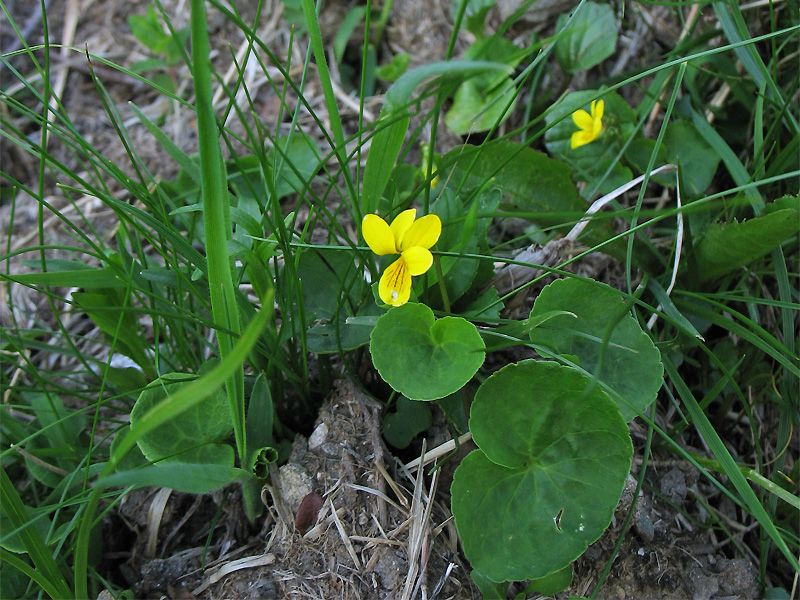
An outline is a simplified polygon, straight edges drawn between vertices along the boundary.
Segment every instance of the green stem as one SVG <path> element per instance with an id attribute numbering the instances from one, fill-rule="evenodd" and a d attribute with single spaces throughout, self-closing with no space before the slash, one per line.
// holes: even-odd
<path id="1" fill-rule="evenodd" d="M 451 308 L 448 294 L 444 280 L 439 257 L 434 255 L 433 259 L 436 272 L 445 312 L 449 316 L 451 313 Z"/>

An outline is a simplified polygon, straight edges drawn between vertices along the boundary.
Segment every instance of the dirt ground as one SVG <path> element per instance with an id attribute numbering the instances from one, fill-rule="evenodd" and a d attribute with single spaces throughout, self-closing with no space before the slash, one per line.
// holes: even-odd
<path id="1" fill-rule="evenodd" d="M 449 510 L 449 485 L 454 465 L 452 461 L 433 477 L 411 473 L 385 449 L 380 434 L 380 408 L 351 382 L 342 380 L 322 410 L 309 439 L 297 436 L 289 462 L 281 468 L 281 510 L 275 508 L 273 496 L 261 530 L 255 535 L 242 529 L 244 519 L 236 493 L 216 494 L 200 498 L 172 493 L 158 521 L 151 516 L 158 490 L 141 490 L 127 497 L 120 510 L 129 529 L 137 532 L 131 557 L 121 564 L 139 598 L 275 598 L 354 599 L 435 598 L 461 600 L 482 598 L 469 578 L 469 567 L 460 556 L 455 528 Z M 724 543 L 717 544 L 678 511 L 692 507 L 699 483 L 694 472 L 677 463 L 663 463 L 654 468 L 655 489 L 643 491 L 634 510 L 631 530 L 623 539 L 619 553 L 597 598 L 650 600 L 687 599 L 702 600 L 759 598 L 756 568 L 747 559 L 728 559 Z M 611 527 L 574 565 L 574 584 L 557 598 L 591 593 L 612 555 L 633 500 L 637 482 L 630 477 Z M 301 537 L 292 521 L 303 498 L 314 492 L 323 499 L 317 525 Z M 202 544 L 208 534 L 208 519 L 220 510 L 204 570 L 201 566 Z M 154 522 L 159 529 L 156 556 L 148 556 L 144 548 Z M 471 448 L 465 444 L 461 456 Z"/>
<path id="2" fill-rule="evenodd" d="M 325 404 L 308 439 L 298 435 L 289 462 L 280 468 L 280 490 L 264 491 L 266 510 L 257 528 L 248 527 L 236 488 L 198 497 L 154 488 L 131 492 L 104 524 L 105 550 L 102 573 L 116 584 L 134 589 L 137 598 L 348 598 L 354 599 L 403 598 L 480 599 L 461 553 L 449 508 L 449 482 L 456 459 L 434 474 L 412 472 L 385 447 L 380 432 L 380 408 L 350 381 L 340 381 Z M 728 539 L 718 540 L 701 525 L 705 510 L 699 500 L 713 494 L 688 466 L 656 454 L 649 465 L 646 485 L 636 506 L 630 530 L 624 537 L 598 598 L 727 600 L 759 597 L 756 569 L 748 559 L 738 558 Z M 70 0 L 47 5 L 52 40 L 73 45 L 127 66 L 151 56 L 129 31 L 127 17 L 146 12 L 146 0 Z M 184 107 L 164 100 L 147 86 L 108 67 L 94 63 L 95 72 L 108 91 L 144 164 L 158 177 L 173 177 L 177 168 L 143 126 L 137 123 L 127 103 L 132 101 L 151 117 L 162 119 L 164 132 L 186 152 L 197 151 L 193 114 Z M 130 163 L 92 82 L 84 55 L 67 50 L 54 56 L 55 77 L 63 77 L 62 100 L 73 124 L 102 155 L 124 168 Z M 383 54 L 410 52 L 413 66 L 442 59 L 450 33 L 449 1 L 395 0 L 382 49 Z M 611 527 L 576 563 L 572 588 L 559 596 L 591 594 L 610 558 L 633 500 L 633 487 L 628 486 Z M 243 40 L 235 28 L 212 12 L 209 25 L 220 71 L 225 73 Z M 281 57 L 288 52 L 289 31 L 281 17 L 281 0 L 267 0 L 260 30 L 264 41 Z M 14 176 L 28 183 L 36 181 L 38 163 L 10 144 L 2 144 L 0 158 Z M 532 29 L 547 30 L 566 3 L 543 2 L 536 13 L 512 31 L 528 41 Z M 31 41 L 42 35 L 36 3 L 10 0 L 5 2 L 18 22 L 27 24 Z M 302 500 L 315 493 L 321 501 L 317 524 L 302 536 L 295 529 L 295 515 Z M 350 3 L 325 2 L 322 13 L 323 36 L 330 43 Z M 252 81 L 265 125 L 273 129 L 275 98 L 267 87 Z M 358 106 L 354 96 L 338 89 L 344 125 L 355 125 Z M 188 23 L 188 5 L 182 0 L 163 2 L 177 29 Z M 324 113 L 321 90 L 312 77 L 307 92 L 316 109 Z M 53 155 L 80 171 L 74 155 L 56 143 Z M 181 90 L 191 83 L 186 66 L 169 72 Z M 428 451 L 446 440 L 443 431 L 433 429 L 426 438 Z M 461 144 L 461 139 L 440 131 L 442 152 Z M 366 100 L 367 120 L 376 118 L 382 101 L 377 97 Z M 665 18 L 655 33 L 676 35 L 679 25 Z M 97 209 L 98 229 L 113 229 L 113 218 Z M 0 35 L 4 52 L 13 47 L 13 37 L 4 23 Z M 303 64 L 304 45 L 294 43 L 292 64 Z M 245 17 L 254 14 L 255 1 L 236 2 Z M 648 47 L 658 41 L 629 39 L 622 42 Z M 33 224 L 36 207 L 17 207 L 18 215 L 29 213 Z M 492 10 L 489 26 L 500 24 L 501 9 Z M 472 41 L 466 33 L 456 46 L 456 55 Z M 53 206 L 66 206 L 66 200 L 53 189 Z M 632 434 L 639 448 L 643 437 L 634 422 Z M 668 12 L 649 6 L 649 13 L 661 18 Z M 8 206 L 0 206 L 0 222 L 7 222 Z"/>

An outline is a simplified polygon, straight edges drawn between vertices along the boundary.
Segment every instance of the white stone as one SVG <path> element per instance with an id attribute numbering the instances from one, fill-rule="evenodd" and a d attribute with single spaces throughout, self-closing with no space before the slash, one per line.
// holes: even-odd
<path id="1" fill-rule="evenodd" d="M 326 440 L 329 432 L 327 424 L 323 421 L 314 430 L 309 438 L 308 445 L 309 449 L 313 451 L 320 447 Z"/>

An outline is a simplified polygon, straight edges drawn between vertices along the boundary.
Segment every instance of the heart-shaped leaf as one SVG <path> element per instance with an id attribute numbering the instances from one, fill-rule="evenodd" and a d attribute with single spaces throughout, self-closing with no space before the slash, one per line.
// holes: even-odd
<path id="1" fill-rule="evenodd" d="M 485 346 L 475 326 L 461 317 L 446 317 L 436 320 L 430 308 L 421 304 L 407 304 L 390 310 L 378 319 L 370 338 L 370 350 L 374 365 L 383 379 L 395 390 L 414 400 L 435 400 L 446 396 L 458 390 L 466 384 L 483 364 Z"/>
<path id="2" fill-rule="evenodd" d="M 632 445 L 626 424 L 613 400 L 587 377 L 575 369 L 550 362 L 527 360 L 503 368 L 487 379 L 477 393 L 471 409 L 470 426 L 474 440 L 480 449 L 470 453 L 456 470 L 452 487 L 452 509 L 465 552 L 473 567 L 494 581 L 509 581 L 540 578 L 565 567 L 601 535 L 610 522 L 630 468 Z"/>
<path id="3" fill-rule="evenodd" d="M 401 396 L 397 399 L 396 411 L 386 414 L 383 419 L 383 433 L 387 442 L 397 448 L 406 448 L 418 434 L 430 427 L 432 420 L 430 405 L 426 403 L 414 401 Z"/>
<path id="4" fill-rule="evenodd" d="M 659 352 L 648 335 L 643 331 L 632 315 L 628 314 L 619 292 L 605 284 L 574 279 L 561 279 L 545 287 L 535 301 L 530 319 L 555 310 L 567 311 L 577 316 L 562 315 L 553 317 L 531 331 L 530 336 L 532 341 L 548 348 L 558 354 L 577 357 L 581 368 L 595 376 L 613 392 L 612 397 L 617 400 L 623 417 L 628 422 L 648 407 L 654 400 L 663 380 L 663 368 Z"/>

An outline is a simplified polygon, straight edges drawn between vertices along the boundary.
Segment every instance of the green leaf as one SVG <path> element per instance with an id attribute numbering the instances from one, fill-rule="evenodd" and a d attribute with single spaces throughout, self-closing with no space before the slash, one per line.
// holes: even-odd
<path id="1" fill-rule="evenodd" d="M 310 136 L 302 132 L 297 131 L 290 136 L 283 136 L 277 139 L 276 144 L 267 153 L 267 160 L 269 165 L 276 169 L 275 182 L 276 195 L 280 199 L 294 193 L 301 193 L 306 184 L 321 167 L 321 160 L 319 148 L 315 140 Z M 272 176 L 270 172 L 267 176 Z"/>
<path id="2" fill-rule="evenodd" d="M 36 527 L 31 526 L 30 516 L 27 508 L 23 503 L 16 489 L 7 474 L 5 468 L 0 466 L 0 503 L 3 508 L 3 513 L 11 529 L 17 531 L 17 535 L 25 549 L 35 569 L 31 569 L 31 576 L 45 591 L 52 598 L 66 598 L 73 597 L 64 577 Z M 13 554 L 6 555 L 3 549 L 3 563 L 9 563 Z M 18 561 L 26 567 L 30 567 L 27 562 Z M 7 531 L 4 526 L 3 532 Z"/>
<path id="3" fill-rule="evenodd" d="M 478 588 L 484 600 L 506 600 L 509 585 L 508 582 L 494 582 L 479 571 L 473 569 L 470 574 L 473 581 Z"/>
<path id="4" fill-rule="evenodd" d="M 612 7 L 606 4 L 599 4 L 592 2 L 586 2 L 575 15 L 566 31 L 561 31 L 569 18 L 567 14 L 562 14 L 559 18 L 557 24 L 557 31 L 561 32 L 555 44 L 555 51 L 556 57 L 562 69 L 568 73 L 574 73 L 578 71 L 585 70 L 597 65 L 614 53 L 617 40 L 617 24 Z"/>
<path id="5" fill-rule="evenodd" d="M 381 116 L 385 116 L 399 110 L 405 110 L 405 106 L 409 101 L 414 90 L 426 80 L 436 76 L 442 76 L 454 78 L 467 78 L 484 73 L 503 73 L 510 76 L 513 72 L 513 68 L 506 64 L 479 60 L 453 60 L 433 63 L 418 67 L 406 73 L 395 82 L 386 93 Z"/>
<path id="6" fill-rule="evenodd" d="M 431 427 L 432 419 L 430 405 L 426 403 L 411 400 L 401 395 L 397 400 L 395 412 L 387 413 L 383 418 L 383 434 L 387 442 L 398 449 L 406 448 L 417 435 Z"/>
<path id="7" fill-rule="evenodd" d="M 797 237 L 800 232 L 800 214 L 797 209 L 783 209 L 739 223 L 715 224 L 708 227 L 703 237 L 694 249 L 691 280 L 707 281 L 755 261 L 788 239 Z"/>
<path id="8" fill-rule="evenodd" d="M 128 24 L 133 34 L 137 39 L 141 43 L 152 51 L 159 53 L 163 52 L 170 38 L 164 31 L 152 5 L 148 7 L 148 12 L 143 15 L 131 15 L 128 19 Z"/>
<path id="9" fill-rule="evenodd" d="M 409 125 L 408 111 L 406 107 L 414 90 L 426 80 L 435 76 L 446 76 L 463 77 L 488 72 L 503 72 L 507 74 L 512 70 L 508 65 L 483 61 L 446 61 L 420 66 L 400 76 L 386 93 L 384 103 L 371 144 L 365 167 L 361 199 L 361 214 L 374 213 L 393 171 Z"/>
<path id="10" fill-rule="evenodd" d="M 465 189 L 480 188 L 491 178 L 491 186 L 499 188 L 508 202 L 521 211 L 540 214 L 534 220 L 541 225 L 556 225 L 564 222 L 565 216 L 548 216 L 548 213 L 568 213 L 583 214 L 588 205 L 580 197 L 571 179 L 569 167 L 564 163 L 551 159 L 542 153 L 516 143 L 504 141 L 480 146 L 469 146 L 453 150 L 442 158 L 442 164 L 454 164 L 450 184 L 456 187 L 460 185 Z"/>
<path id="11" fill-rule="evenodd" d="M 577 316 L 558 315 L 543 322 L 530 333 L 531 340 L 559 354 L 577 357 L 581 368 L 594 376 L 611 391 L 626 421 L 630 421 L 647 408 L 654 400 L 663 380 L 663 368 L 659 352 L 648 335 L 643 331 L 622 300 L 619 292 L 605 284 L 575 279 L 561 279 L 545 287 L 535 301 L 530 318 L 558 310 L 567 311 Z"/>
<path id="12" fill-rule="evenodd" d="M 245 470 L 221 464 L 199 464 L 191 462 L 172 462 L 152 465 L 130 471 L 118 472 L 98 480 L 96 485 L 104 487 L 132 486 L 137 487 L 145 487 L 149 486 L 166 487 L 177 491 L 194 494 L 205 494 L 221 488 L 233 482 L 245 482 L 251 479 L 252 475 Z"/>
<path id="13" fill-rule="evenodd" d="M 232 466 L 234 457 L 232 447 L 213 443 L 229 435 L 233 427 L 228 400 L 224 392 L 218 389 L 203 400 L 182 413 L 180 418 L 169 420 L 141 437 L 137 442 L 143 454 L 149 461 L 178 462 L 191 462 Z M 135 428 L 139 419 L 155 406 L 197 380 L 195 375 L 180 373 L 170 373 L 162 376 L 142 391 L 131 412 L 131 425 Z"/>
<path id="14" fill-rule="evenodd" d="M 484 362 L 484 343 L 474 325 L 459 317 L 446 317 L 436 320 L 431 309 L 424 305 L 411 303 L 390 310 L 378 319 L 370 338 L 370 350 L 374 365 L 384 380 L 395 390 L 414 400 L 435 400 L 446 396 L 458 390 L 468 382 Z"/>
<path id="15" fill-rule="evenodd" d="M 370 302 L 358 308 L 356 315 L 354 311 L 363 295 L 364 285 L 363 275 L 356 267 L 351 254 L 346 252 L 307 249 L 300 254 L 297 270 L 297 277 L 302 283 L 302 294 L 308 321 L 316 321 L 307 333 L 308 350 L 317 353 L 335 353 L 341 350 L 351 350 L 368 343 L 373 324 L 353 323 L 347 322 L 350 317 L 376 316 L 383 313 L 375 304 Z"/>
<path id="16" fill-rule="evenodd" d="M 288 24 L 296 28 L 297 33 L 304 33 L 308 31 L 301 0 L 282 0 L 283 7 L 282 15 L 286 22 Z"/>
<path id="17" fill-rule="evenodd" d="M 640 175 L 645 172 L 651 157 L 654 151 L 656 152 L 656 158 L 653 167 L 657 168 L 669 162 L 667 156 L 666 148 L 663 143 L 656 149 L 655 145 L 657 140 L 638 136 L 631 141 L 624 153 L 625 159 Z M 654 176 L 661 184 L 671 186 L 675 184 L 675 180 L 674 175 L 659 175 Z"/>
<path id="18" fill-rule="evenodd" d="M 342 62 L 347 45 L 353 33 L 365 17 L 367 6 L 358 5 L 351 7 L 343 19 L 334 38 L 332 45 L 334 56 L 334 60 L 337 64 Z"/>
<path id="19" fill-rule="evenodd" d="M 627 426 L 614 402 L 588 378 L 574 369 L 549 362 L 527 360 L 503 368 L 487 379 L 479 389 L 471 408 L 470 425 L 474 440 L 480 449 L 469 454 L 456 471 L 451 489 L 453 513 L 466 556 L 474 567 L 495 582 L 539 578 L 564 568 L 600 537 L 612 518 L 630 468 L 633 449 Z"/>
<path id="20" fill-rule="evenodd" d="M 382 80 L 392 82 L 396 80 L 406 72 L 410 61 L 410 54 L 406 53 L 400 53 L 393 56 L 390 62 L 377 68 L 375 73 L 376 77 Z"/>
<path id="21" fill-rule="evenodd" d="M 274 417 L 274 406 L 266 374 L 262 372 L 257 377 L 250 396 L 246 418 L 246 438 L 248 461 L 248 467 L 252 470 L 259 464 L 263 449 L 274 447 L 273 427 Z M 261 476 L 260 472 L 257 476 Z"/>
<path id="22" fill-rule="evenodd" d="M 468 417 L 466 413 L 465 403 L 465 399 L 462 391 L 460 391 L 438 400 L 436 402 L 444 414 L 449 424 L 453 426 L 459 435 L 466 433 L 469 429 L 468 424 Z M 468 396 L 470 402 L 473 394 Z"/>
<path id="23" fill-rule="evenodd" d="M 126 288 L 125 283 L 117 276 L 117 272 L 109 266 L 98 269 L 84 265 L 73 270 L 56 270 L 50 271 L 48 262 L 48 271 L 39 273 L 16 274 L 10 275 L 0 274 L 0 280 L 12 281 L 26 285 L 45 285 L 53 287 L 77 287 L 89 289 L 106 288 Z"/>
<path id="24" fill-rule="evenodd" d="M 703 138 L 692 124 L 686 121 L 676 120 L 670 122 L 664 136 L 664 143 L 667 149 L 667 162 L 678 165 L 681 183 L 686 194 L 695 196 L 703 193 L 711 183 L 720 161 L 720 157 Z"/>
<path id="25" fill-rule="evenodd" d="M 300 253 L 296 271 L 298 279 L 302 282 L 302 293 L 306 314 L 309 319 L 330 319 L 348 303 L 355 303 L 363 294 L 363 274 L 357 269 L 352 253 L 320 249 L 306 249 Z"/>
<path id="26" fill-rule="evenodd" d="M 458 87 L 453 99 L 453 104 L 446 114 L 445 123 L 457 135 L 465 135 L 471 132 L 481 132 L 490 130 L 510 115 L 516 100 L 517 91 L 511 77 L 501 72 L 488 71 L 475 73 Z M 482 60 L 505 64 L 513 68 L 519 63 L 526 51 L 520 49 L 514 44 L 500 35 L 496 34 L 490 37 L 478 41 L 467 50 L 466 57 L 472 60 Z"/>
<path id="27" fill-rule="evenodd" d="M 0 547 L 16 554 L 23 554 L 28 552 L 20 530 L 16 532 L 13 523 L 13 519 L 9 516 L 4 507 L 4 511 L 0 513 L 0 531 L 2 531 L 2 537 L 0 540 Z M 26 505 L 22 505 L 22 514 L 25 519 L 26 527 L 34 528 L 43 541 L 47 538 L 52 522 L 48 515 L 44 514 L 40 514 L 35 517 L 32 516 L 38 512 Z"/>
<path id="28" fill-rule="evenodd" d="M 409 125 L 409 119 L 404 113 L 388 117 L 382 116 L 376 125 L 376 132 L 371 144 L 364 171 L 361 201 L 361 209 L 362 215 L 375 212 L 393 171 Z"/>
<path id="29" fill-rule="evenodd" d="M 469 80 L 460 85 L 455 94 L 452 105 L 445 116 L 445 123 L 452 132 L 458 135 L 466 135 L 470 133 L 484 132 L 489 130 L 510 115 L 515 103 L 516 91 L 511 79 L 507 77 L 506 84 L 502 84 L 489 91 L 485 90 L 475 80 Z"/>
<path id="30" fill-rule="evenodd" d="M 80 446 L 79 437 L 85 426 L 85 416 L 80 412 L 67 409 L 59 396 L 52 394 L 33 393 L 25 397 L 30 403 L 39 423 L 39 427 L 51 448 L 61 448 L 74 451 Z"/>
<path id="31" fill-rule="evenodd" d="M 129 357 L 148 375 L 153 376 L 154 372 L 152 361 L 146 350 L 146 339 L 141 333 L 141 328 L 134 312 L 126 307 L 126 302 L 124 294 L 121 290 L 114 288 L 101 289 L 99 293 L 77 292 L 72 294 L 72 299 L 79 308 L 84 311 L 110 341 L 114 341 L 116 351 Z"/>
<path id="32" fill-rule="evenodd" d="M 530 580 L 525 591 L 525 595 L 536 593 L 546 597 L 553 596 L 565 590 L 572 584 L 574 573 L 571 565 L 568 565 L 559 570 L 540 578 Z"/>
<path id="33" fill-rule="evenodd" d="M 489 11 L 497 2 L 497 0 L 464 0 L 466 4 L 464 15 L 465 19 L 466 29 L 477 37 L 481 37 L 484 32 L 485 20 Z M 462 0 L 451 0 L 450 7 L 451 16 L 454 20 L 461 7 Z"/>
<path id="34" fill-rule="evenodd" d="M 190 157 L 177 145 L 155 124 L 133 103 L 129 103 L 129 105 L 140 121 L 148 130 L 164 149 L 191 179 L 197 186 L 201 186 L 201 178 L 200 169 L 196 160 Z"/>
<path id="35" fill-rule="evenodd" d="M 316 324 L 307 331 L 307 342 L 309 351 L 320 354 L 337 353 L 341 350 L 349 351 L 369 343 L 371 333 L 378 316 L 383 314 L 383 310 L 375 303 L 369 302 L 360 308 L 355 317 L 339 318 L 336 322 L 320 323 Z"/>

